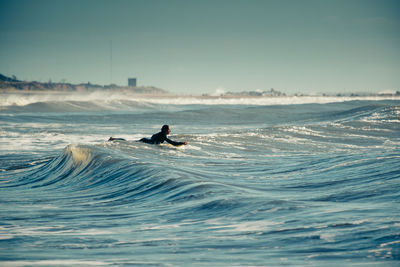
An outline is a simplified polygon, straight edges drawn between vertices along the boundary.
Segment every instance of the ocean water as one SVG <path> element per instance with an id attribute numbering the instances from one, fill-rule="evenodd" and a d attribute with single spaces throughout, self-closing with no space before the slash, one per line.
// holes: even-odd
<path id="1" fill-rule="evenodd" d="M 293 266 L 400 266 L 400 99 L 368 98 L 295 97 L 248 99 L 166 98 L 131 97 L 97 93 L 82 96 L 25 94 L 3 94 L 0 104 L 0 266 Z M 135 141 L 159 131 L 163 124 L 171 125 L 171 140 L 190 142 L 187 146 L 177 148 L 165 145 L 149 145 Z M 126 138 L 128 141 L 106 142 L 109 136 Z"/>

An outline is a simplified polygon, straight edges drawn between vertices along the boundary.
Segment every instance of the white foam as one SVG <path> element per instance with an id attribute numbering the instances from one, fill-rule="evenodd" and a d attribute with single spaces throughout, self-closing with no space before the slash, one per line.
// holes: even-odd
<path id="1" fill-rule="evenodd" d="M 278 225 L 282 224 L 278 222 L 274 222 L 263 220 L 259 220 L 261 221 L 252 221 L 226 225 L 227 224 L 222 224 L 208 227 L 207 229 L 211 230 L 215 230 L 218 232 L 259 232 L 268 230 L 272 226 Z"/>
<path id="2" fill-rule="evenodd" d="M 67 229 L 63 226 L 59 226 L 51 227 L 42 226 L 40 227 L 12 227 L 0 229 L 1 230 L 1 235 L 6 237 L 13 236 L 47 236 L 56 235 L 67 236 L 74 235 L 85 236 L 106 235 L 113 234 L 117 232 L 121 233 L 121 231 L 113 229 L 109 230 L 97 229 L 84 229 L 80 230 L 72 229 Z"/>
<path id="3" fill-rule="evenodd" d="M 380 247 L 385 247 L 396 244 L 400 244 L 400 240 L 395 240 L 397 241 L 393 241 L 385 243 L 380 244 Z"/>
<path id="4" fill-rule="evenodd" d="M 143 226 L 141 228 L 142 231 L 149 230 L 154 230 L 169 229 L 178 228 L 185 224 L 185 223 L 181 224 L 170 224 L 158 225 L 154 224 Z M 162 240 L 164 239 L 159 239 Z"/>
<path id="5" fill-rule="evenodd" d="M 14 237 L 14 235 L 6 234 L 0 234 L 0 240 L 4 240 L 13 239 Z"/>
<path id="6" fill-rule="evenodd" d="M 91 134 L 84 135 L 77 133 L 71 134 L 63 133 L 61 127 L 56 124 L 48 123 L 50 124 L 34 123 L 26 123 L 23 128 L 31 128 L 22 132 L 23 129 L 14 130 L 13 127 L 17 128 L 19 124 L 8 124 L 6 129 L 0 130 L 0 144 L 2 152 L 7 151 L 7 153 L 19 153 L 22 151 L 36 152 L 62 149 L 69 144 L 73 143 L 76 144 L 81 143 L 94 145 L 109 138 L 102 134 Z M 68 129 L 69 125 L 64 125 L 64 129 Z M 55 129 L 51 132 L 43 129 Z M 124 135 L 119 137 L 125 137 Z"/>
<path id="7" fill-rule="evenodd" d="M 296 134 L 304 135 L 315 136 L 321 137 L 325 137 L 324 135 L 320 134 L 320 132 L 313 130 L 310 129 L 304 126 L 292 126 L 290 127 L 282 128 L 282 130 L 288 132 L 292 132 Z"/>
<path id="8" fill-rule="evenodd" d="M 320 104 L 351 101 L 358 100 L 372 100 L 376 101 L 383 100 L 400 100 L 400 96 L 376 96 L 354 97 L 338 97 L 316 96 L 295 96 L 273 97 L 197 97 L 179 96 L 181 97 L 167 98 L 149 98 L 144 100 L 144 101 L 157 104 L 163 104 L 186 105 L 192 104 L 213 105 L 280 105 L 303 104 L 307 104 L 316 103 Z"/>
<path id="9" fill-rule="evenodd" d="M 195 96 L 173 95 L 145 95 L 135 94 L 123 91 L 119 92 L 107 91 L 97 91 L 93 92 L 32 92 L 10 93 L 2 93 L 0 99 L 0 109 L 9 106 L 23 106 L 34 103 L 43 102 L 87 101 L 90 101 L 107 109 L 118 109 L 118 106 L 123 106 L 127 104 L 127 101 L 134 101 L 146 108 L 150 104 L 162 104 L 185 105 L 192 104 L 215 105 L 225 104 L 226 105 L 280 105 L 301 104 L 318 103 L 320 104 L 358 100 L 372 100 L 376 101 L 383 100 L 400 100 L 400 96 L 365 96 L 349 97 L 343 96 L 339 97 L 329 96 L 290 96 L 268 97 L 230 97 L 226 96 L 222 97 L 214 96 Z"/>
<path id="10" fill-rule="evenodd" d="M 334 237 L 337 235 L 330 233 L 323 233 L 325 234 L 320 234 L 320 238 L 328 242 L 333 242 L 335 241 Z"/>
<path id="11" fill-rule="evenodd" d="M 103 261 L 99 261 L 79 260 L 67 260 L 61 259 L 59 260 L 49 260 L 27 261 L 0 261 L 0 264 L 3 266 L 35 266 L 37 265 L 42 266 L 101 266 L 112 265 L 112 263 L 108 263 Z"/>

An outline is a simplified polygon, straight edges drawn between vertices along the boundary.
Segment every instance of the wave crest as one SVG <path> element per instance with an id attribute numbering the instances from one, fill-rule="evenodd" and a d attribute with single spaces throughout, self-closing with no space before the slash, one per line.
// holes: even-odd
<path id="1" fill-rule="evenodd" d="M 364 101 L 399 100 L 400 96 L 369 96 L 347 97 L 343 96 L 339 97 L 327 96 L 290 96 L 268 97 L 248 97 L 244 96 L 230 97 L 204 96 L 163 95 L 147 95 L 119 92 L 98 91 L 89 93 L 77 92 L 73 93 L 59 92 L 52 92 L 40 93 L 36 92 L 6 93 L 1 94 L 0 107 L 1 110 L 22 111 L 28 112 L 31 111 L 62 111 L 68 111 L 129 110 L 141 108 L 154 108 L 155 105 L 257 105 L 262 106 L 281 105 L 304 104 L 320 104 L 353 101 L 357 100 Z"/>

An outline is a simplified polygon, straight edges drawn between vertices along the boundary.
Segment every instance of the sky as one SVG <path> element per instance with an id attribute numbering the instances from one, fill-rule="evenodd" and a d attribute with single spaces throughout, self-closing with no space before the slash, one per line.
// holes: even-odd
<path id="1" fill-rule="evenodd" d="M 112 1 L 98 0 L 0 0 L 0 73 L 8 76 L 15 75 L 18 79 L 31 81 L 83 83 L 127 85 L 127 78 L 137 78 L 138 86 L 153 86 L 177 93 L 190 94 L 212 93 L 216 91 L 243 91 L 275 89 L 287 93 L 323 93 L 376 92 L 400 90 L 400 0 L 185 0 L 116 0 Z"/>

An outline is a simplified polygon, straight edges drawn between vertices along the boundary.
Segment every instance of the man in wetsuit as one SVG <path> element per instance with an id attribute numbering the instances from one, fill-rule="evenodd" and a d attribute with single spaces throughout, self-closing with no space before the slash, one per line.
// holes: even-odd
<path id="1" fill-rule="evenodd" d="M 139 141 L 150 144 L 159 144 L 164 142 L 165 141 L 170 144 L 176 146 L 183 145 L 187 145 L 187 142 L 176 142 L 171 140 L 167 138 L 167 136 L 170 132 L 170 129 L 168 125 L 163 125 L 160 132 L 153 135 L 152 135 L 151 139 L 145 138 L 140 139 Z"/>

